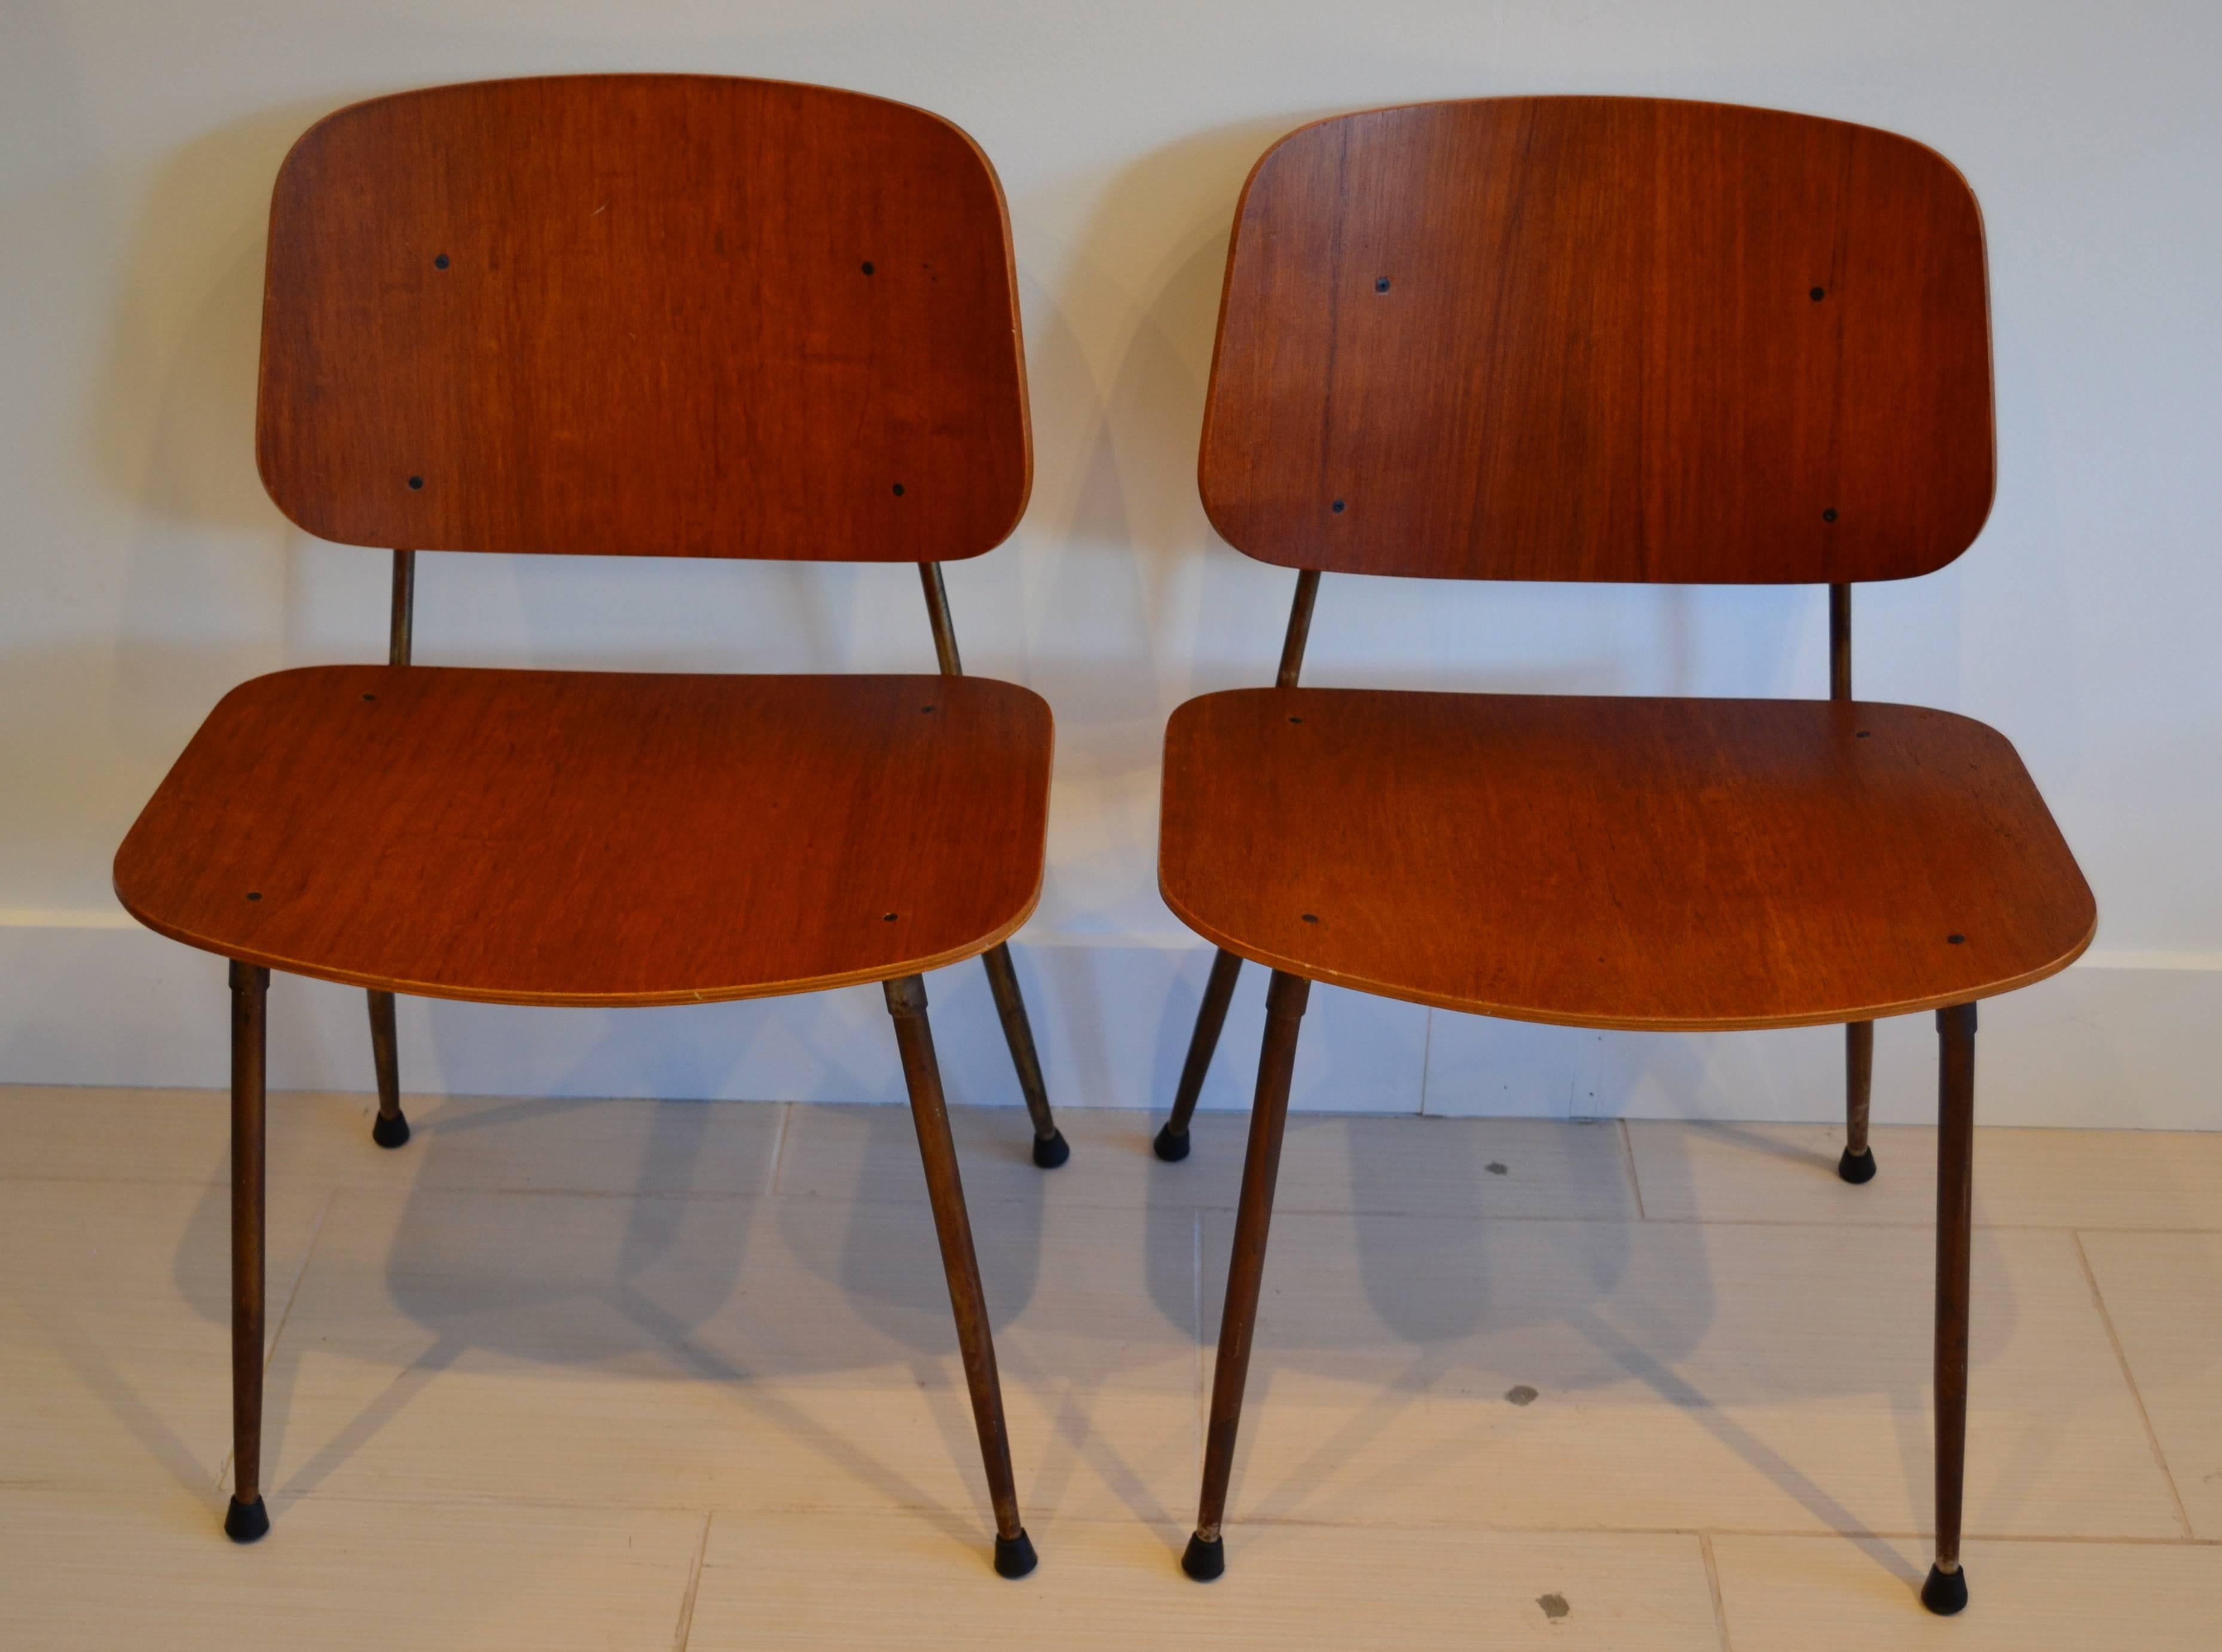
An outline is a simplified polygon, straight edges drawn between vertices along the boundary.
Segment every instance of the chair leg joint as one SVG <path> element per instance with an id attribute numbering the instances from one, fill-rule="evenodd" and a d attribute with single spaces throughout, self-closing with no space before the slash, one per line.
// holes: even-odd
<path id="1" fill-rule="evenodd" d="M 888 979 L 882 984 L 888 1012 L 899 1020 L 914 1019 L 924 1016 L 927 1008 L 927 998 L 922 978 L 917 974 Z"/>

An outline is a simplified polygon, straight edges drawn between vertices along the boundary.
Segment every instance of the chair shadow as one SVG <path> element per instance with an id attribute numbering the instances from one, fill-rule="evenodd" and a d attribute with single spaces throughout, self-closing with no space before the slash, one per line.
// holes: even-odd
<path id="1" fill-rule="evenodd" d="M 1043 1273 L 1048 1202 L 1056 1197 L 1058 1173 L 1034 1168 L 1024 1111 L 1002 1108 L 1009 1123 L 985 1144 L 975 1138 L 960 1143 L 960 1171 L 991 1153 L 1003 1161 L 986 1198 L 975 1189 L 968 1198 L 980 1270 L 1006 1393 L 1030 1389 L 1053 1414 L 1048 1460 L 1019 1466 L 1023 1501 L 1053 1511 L 1058 1491 L 1078 1463 L 1088 1463 L 1128 1509 L 1144 1520 L 1164 1524 L 1168 1512 L 1114 1442 L 1087 1424 L 1097 1404 L 1137 1362 L 1119 1325 L 1097 1325 L 1061 1313 L 1057 1280 Z M 976 1463 L 978 1447 L 961 1381 L 952 1380 L 958 1355 L 910 1112 L 907 1107 L 840 1108 L 840 1124 L 862 1137 L 852 1186 L 828 1197 L 848 1207 L 848 1221 L 838 1232 L 811 1218 L 812 1199 L 782 1198 L 775 1205 L 788 1252 L 809 1275 L 838 1289 L 860 1320 L 913 1361 L 920 1385 L 948 1398 L 934 1410 L 952 1461 Z M 1184 1335 L 1193 1337 L 1193 1230 L 1168 1230 L 1152 1224 L 1143 1236 L 1146 1295 Z M 1058 1368 L 1042 1363 L 1032 1349 L 1037 1330 L 1078 1355 Z M 1099 1142 L 1075 1152 L 1105 1150 Z"/>
<path id="2" fill-rule="evenodd" d="M 324 1486 L 403 1415 L 443 1373 L 486 1361 L 505 1371 L 609 1370 L 632 1380 L 716 1383 L 742 1413 L 776 1430 L 901 1508 L 929 1511 L 955 1535 L 977 1536 L 961 1513 L 940 1508 L 900 1467 L 825 1428 L 786 1397 L 795 1383 L 870 1372 L 920 1390 L 974 1501 L 973 1519 L 988 1518 L 978 1453 L 909 1109 L 876 1105 L 838 1109 L 864 1136 L 850 1196 L 784 1198 L 688 1187 L 686 1173 L 706 1151 L 709 1123 L 734 1103 L 499 1102 L 451 1118 L 424 1109 L 406 1152 L 419 1162 L 375 1281 L 355 1278 L 345 1244 L 328 1245 L 302 1288 L 327 1298 L 376 1289 L 424 1343 L 362 1406 L 277 1480 L 271 1496 L 288 1502 Z M 983 1149 L 1024 1169 L 970 1206 L 982 1281 L 1009 1381 L 1067 1385 L 1052 1399 L 1067 1451 L 1086 1455 L 1140 1513 L 1164 1515 L 1109 1444 L 1077 1423 L 1118 1375 L 1117 1342 L 1107 1338 L 1078 1380 L 1035 1368 L 1023 1355 L 1024 1321 L 1041 1294 L 1043 1205 L 1051 1178 L 1032 1166 L 1026 1114 L 1014 1107 L 993 1142 L 967 1142 L 959 1160 L 977 1169 Z M 650 1109 L 629 1189 L 611 1189 L 607 1164 L 594 1167 L 594 1190 L 564 1193 L 564 1123 L 611 1106 Z M 483 1167 L 488 1137 L 517 1134 L 520 1163 L 537 1147 L 560 1151 L 531 1195 L 503 1199 L 497 1223 L 470 1215 L 474 1196 L 436 1168 L 466 1142 Z M 346 1344 L 313 1343 L 298 1325 L 272 1350 L 266 1382 L 266 1462 L 280 1464 L 305 1359 L 348 1355 Z M 229 1207 L 220 1186 L 210 1189 L 203 1240 L 222 1245 Z M 1193 1242 L 1184 1239 L 1160 1266 L 1189 1268 Z M 382 1360 L 392 1339 L 373 1336 L 355 1357 Z M 200 1310 L 220 1318 L 226 1305 L 210 1299 Z"/>
<path id="3" fill-rule="evenodd" d="M 1277 1380 L 1325 1376 L 1373 1384 L 1377 1392 L 1252 1500 L 1293 1519 L 1353 1455 L 1387 1436 L 1401 1412 L 1449 1382 L 1459 1396 L 1517 1383 L 1557 1397 L 1637 1386 L 1697 1425 L 1798 1505 L 1821 1528 L 1859 1542 L 1911 1587 L 1920 1574 L 1796 1459 L 1738 1419 L 1735 1401 L 1688 1370 L 1717 1325 L 1719 1306 L 1702 1224 L 1640 1221 L 1509 1221 L 1461 1253 L 1456 1270 L 1438 1265 L 1430 1228 L 1464 1219 L 1367 1213 L 1328 1217 L 1349 1226 L 1356 1279 L 1309 1280 L 1277 1296 L 1271 1251 L 1246 1411 L 1251 1444 L 1269 1411 Z M 1881 1387 L 1913 1507 L 1926 1508 L 1933 1461 L 1924 1360 Z M 1353 1191 L 1381 1185 L 1409 1147 L 1393 1147 L 1360 1116 L 1340 1121 L 1294 1115 L 1290 1133 L 1339 1123 L 1349 1129 Z M 1770 1368 L 1767 1401 L 1780 1404 L 1879 1392 L 1871 1383 L 1801 1361 Z M 2012 1292 L 1992 1290 L 1975 1317 L 1971 1361 L 1977 1373 L 2001 1356 L 2019 1317 Z M 1719 1127 L 1773 1161 L 1772 1173 L 1836 1180 L 1834 1158 L 1791 1148 L 1748 1127 Z M 1485 1217 L 1490 1183 L 1478 1136 L 1450 1129 L 1429 1150 L 1468 1157 L 1477 1217 Z M 2024 1450 L 1988 1492 L 1995 1499 L 2004 1486 L 2008 1518 L 2044 1453 Z M 1503 1265 L 1552 1281 L 1549 1295 L 1491 1268 L 1491 1252 L 1517 1248 L 1522 1261 Z M 1203 1311 L 1215 1315 L 1226 1258 L 1207 1254 Z M 1619 1132 L 1568 1126 L 1569 1142 L 1605 1141 L 1617 1155 Z M 1320 1300 L 1325 1292 L 1354 1287 L 1365 1311 Z M 1646 1165 L 1649 1184 L 1682 1161 L 1669 1157 Z M 1980 1228 L 1974 1237 L 1979 1270 L 1995 1240 Z M 1246 1449 L 1237 1463 L 1238 1494 L 1248 1459 Z"/>
<path id="4" fill-rule="evenodd" d="M 49 1345 L 60 1354 L 85 1389 L 95 1396 L 148 1455 L 181 1489 L 215 1512 L 223 1503 L 217 1491 L 229 1453 L 214 1466 L 198 1458 L 193 1447 L 120 1371 L 97 1342 L 85 1335 L 66 1310 L 42 1312 L 36 1320 Z"/>

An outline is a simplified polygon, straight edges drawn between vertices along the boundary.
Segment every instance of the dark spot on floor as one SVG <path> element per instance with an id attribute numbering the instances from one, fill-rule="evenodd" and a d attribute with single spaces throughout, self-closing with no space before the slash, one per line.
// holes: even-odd
<path id="1" fill-rule="evenodd" d="M 1569 1604 L 1562 1595 L 1552 1592 L 1538 1597 L 1537 1603 L 1548 1620 L 1556 1622 L 1568 1616 L 1571 1610 Z"/>
<path id="2" fill-rule="evenodd" d="M 1509 1174 L 1509 1168 L 1503 1162 L 1491 1161 L 1484 1167 L 1487 1173 L 1493 1175 L 1503 1176 Z"/>
<path id="3" fill-rule="evenodd" d="M 1538 1397 L 1538 1390 L 1528 1385 L 1521 1384 L 1508 1390 L 1504 1397 L 1510 1403 L 1516 1406 L 1525 1406 L 1534 1402 Z"/>

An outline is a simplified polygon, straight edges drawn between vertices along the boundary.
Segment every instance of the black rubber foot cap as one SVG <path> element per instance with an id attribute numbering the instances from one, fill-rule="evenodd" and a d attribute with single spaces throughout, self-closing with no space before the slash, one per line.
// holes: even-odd
<path id="1" fill-rule="evenodd" d="M 1849 1184 L 1862 1185 L 1873 1180 L 1877 1173 L 1877 1165 L 1871 1148 L 1864 1149 L 1855 1156 L 1848 1147 L 1841 1156 L 1837 1169 L 1841 1179 Z"/>
<path id="2" fill-rule="evenodd" d="M 400 1148 L 409 1141 L 411 1133 L 405 1117 L 398 1112 L 390 1117 L 381 1113 L 375 1119 L 372 1133 L 374 1142 L 383 1148 L 392 1149 Z"/>
<path id="3" fill-rule="evenodd" d="M 1004 1579 L 1015 1580 L 1026 1577 L 1036 1568 L 1039 1558 L 1023 1528 L 1017 1536 L 1007 1539 L 998 1535 L 995 1546 L 994 1569 Z"/>
<path id="4" fill-rule="evenodd" d="M 1225 1568 L 1223 1538 L 1215 1538 L 1208 1542 L 1197 1535 L 1192 1535 L 1181 1561 L 1182 1570 L 1192 1580 L 1201 1581 L 1215 1580 L 1222 1575 Z"/>
<path id="5" fill-rule="evenodd" d="M 1169 1162 L 1177 1162 L 1188 1157 L 1191 1148 L 1187 1132 L 1175 1133 L 1169 1123 L 1157 1134 L 1153 1142 L 1154 1152 L 1161 1160 Z"/>
<path id="6" fill-rule="evenodd" d="M 1955 1615 L 1965 1608 L 1968 1601 L 1968 1592 L 1963 1568 L 1947 1574 L 1933 1566 L 1921 1591 L 1921 1602 L 1932 1613 L 1942 1616 Z"/>
<path id="7" fill-rule="evenodd" d="M 1064 1164 L 1070 1157 L 1070 1147 L 1060 1130 L 1054 1130 L 1048 1138 L 1037 1137 L 1033 1146 L 1033 1157 L 1035 1166 L 1044 1169 L 1053 1169 Z"/>
<path id="8" fill-rule="evenodd" d="M 265 1504 L 259 1496 L 252 1504 L 242 1504 L 235 1496 L 230 1500 L 223 1527 L 226 1535 L 235 1542 L 244 1544 L 257 1541 L 267 1533 L 270 1524 Z"/>

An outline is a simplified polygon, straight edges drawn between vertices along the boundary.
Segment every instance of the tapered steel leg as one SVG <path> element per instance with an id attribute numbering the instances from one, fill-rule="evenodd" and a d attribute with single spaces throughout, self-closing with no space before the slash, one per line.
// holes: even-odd
<path id="1" fill-rule="evenodd" d="M 1309 982 L 1302 977 L 1275 972 L 1268 991 L 1266 1025 L 1255 1095 L 1216 1359 L 1197 1527 L 1183 1557 L 1183 1568 L 1193 1580 L 1211 1580 L 1224 1572 L 1222 1524 L 1247 1374 L 1301 1019 L 1307 1004 Z"/>
<path id="2" fill-rule="evenodd" d="M 1032 1154 L 1038 1167 L 1046 1169 L 1060 1167 L 1070 1156 L 1069 1146 L 1053 1120 L 1027 1014 L 1007 942 L 996 945 L 982 957 L 1036 1138 Z"/>
<path id="3" fill-rule="evenodd" d="M 1955 1614 L 1968 1604 L 1968 1588 L 1960 1560 L 1968 1397 L 1971 1273 L 1972 1168 L 1975 1004 L 1967 1004 L 1937 1011 L 1940 1041 L 1938 1181 L 1935 1359 L 1936 1560 L 1921 1593 L 1924 1604 L 1940 1615 Z"/>
<path id="4" fill-rule="evenodd" d="M 921 978 L 913 976 L 885 982 L 884 993 L 894 1023 L 912 1106 L 996 1524 L 995 1568 L 1006 1578 L 1023 1577 L 1035 1568 L 1036 1555 L 1020 1523 L 992 1337 L 926 1010 L 926 997 Z"/>
<path id="5" fill-rule="evenodd" d="M 1243 960 L 1233 953 L 1221 948 L 1216 954 L 1200 1006 L 1170 1119 L 1154 1139 L 1156 1155 L 1166 1161 L 1178 1161 L 1189 1155 L 1188 1130 L 1220 1036 Z"/>
<path id="6" fill-rule="evenodd" d="M 1874 1043 L 1874 1023 L 1858 1022 L 1845 1025 L 1847 1144 L 1840 1159 L 1839 1173 L 1845 1181 L 1857 1185 L 1873 1180 L 1877 1168 L 1868 1140 Z"/>
<path id="7" fill-rule="evenodd" d="M 265 1242 L 265 1068 L 267 969 L 233 961 L 229 967 L 231 1007 L 232 1339 L 235 1488 L 223 1530 L 235 1542 L 251 1542 L 265 1535 L 270 1525 L 259 1485 L 264 1348 Z"/>
<path id="8" fill-rule="evenodd" d="M 373 1128 L 373 1141 L 383 1148 L 398 1148 L 410 1139 L 410 1127 L 400 1108 L 394 997 L 392 993 L 373 989 L 367 992 L 368 1011 L 380 1103 L 379 1113 Z"/>

